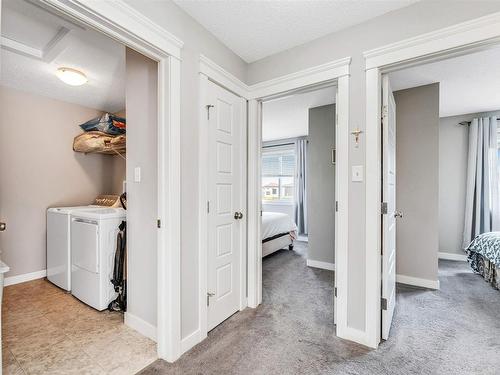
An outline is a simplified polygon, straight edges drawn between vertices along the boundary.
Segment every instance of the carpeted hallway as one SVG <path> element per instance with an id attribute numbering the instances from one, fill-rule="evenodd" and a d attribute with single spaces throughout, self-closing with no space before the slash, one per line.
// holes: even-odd
<path id="1" fill-rule="evenodd" d="M 306 244 L 298 243 L 295 251 L 283 250 L 263 259 L 264 302 L 258 309 L 248 309 L 235 315 L 209 333 L 208 338 L 183 356 L 174 365 L 158 360 L 140 374 L 404 374 L 498 374 L 500 366 L 500 292 L 490 287 L 480 276 L 472 274 L 466 262 L 440 261 L 440 273 L 441 291 L 432 291 L 398 286 L 398 302 L 390 338 L 375 351 L 335 337 L 333 325 L 333 272 L 310 268 L 305 265 Z"/>

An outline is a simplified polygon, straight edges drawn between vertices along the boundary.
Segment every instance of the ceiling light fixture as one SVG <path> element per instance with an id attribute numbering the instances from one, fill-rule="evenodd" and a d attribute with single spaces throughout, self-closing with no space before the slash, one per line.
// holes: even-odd
<path id="1" fill-rule="evenodd" d="M 88 82 L 87 76 L 83 73 L 77 70 L 70 68 L 62 67 L 57 70 L 56 74 L 59 79 L 65 83 L 69 85 L 75 86 L 79 86 L 84 84 Z"/>

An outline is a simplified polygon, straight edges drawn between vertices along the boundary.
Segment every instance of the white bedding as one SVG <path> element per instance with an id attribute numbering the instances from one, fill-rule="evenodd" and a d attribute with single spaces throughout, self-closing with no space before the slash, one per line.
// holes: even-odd
<path id="1" fill-rule="evenodd" d="M 297 230 L 297 226 L 289 215 L 281 213 L 273 212 L 262 212 L 262 221 L 261 232 L 263 240 L 277 235 L 289 232 L 294 232 Z"/>

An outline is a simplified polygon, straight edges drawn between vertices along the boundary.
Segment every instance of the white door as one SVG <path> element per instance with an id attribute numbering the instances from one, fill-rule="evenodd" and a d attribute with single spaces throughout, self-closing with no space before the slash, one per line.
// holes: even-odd
<path id="1" fill-rule="evenodd" d="M 240 283 L 242 248 L 241 236 L 243 229 L 244 198 L 241 193 L 244 175 L 243 163 L 247 162 L 242 152 L 242 141 L 245 128 L 242 115 L 243 107 L 242 99 L 210 81 L 207 93 L 210 107 L 208 109 L 208 167 L 209 182 L 208 191 L 209 206 L 208 219 L 208 275 L 207 299 L 208 309 L 207 327 L 209 331 L 239 310 L 240 306 Z"/>
<path id="2" fill-rule="evenodd" d="M 382 224 L 382 339 L 388 338 L 396 302 L 396 217 L 397 213 L 396 208 L 396 107 L 388 76 L 386 74 L 383 78 L 382 103 L 382 161 L 383 165 L 382 170 L 383 209 Z"/>

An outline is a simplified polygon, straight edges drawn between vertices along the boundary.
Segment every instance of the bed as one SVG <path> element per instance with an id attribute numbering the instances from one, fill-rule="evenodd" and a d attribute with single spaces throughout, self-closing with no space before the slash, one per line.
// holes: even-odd
<path id="1" fill-rule="evenodd" d="M 274 212 L 262 212 L 262 224 L 261 228 L 262 238 L 262 255 L 263 257 L 273 253 L 281 249 L 288 247 L 289 251 L 293 249 L 293 242 L 296 237 L 297 227 L 292 218 L 286 214 Z"/>
<path id="2" fill-rule="evenodd" d="M 500 232 L 489 232 L 476 236 L 466 249 L 468 254 L 468 260 L 473 271 L 479 274 L 496 289 L 500 289 Z"/>

